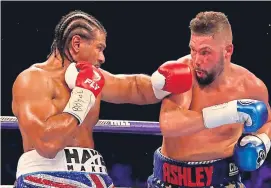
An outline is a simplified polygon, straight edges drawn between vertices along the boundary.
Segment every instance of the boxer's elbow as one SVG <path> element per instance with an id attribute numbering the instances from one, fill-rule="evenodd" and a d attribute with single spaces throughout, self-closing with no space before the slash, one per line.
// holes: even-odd
<path id="1" fill-rule="evenodd" d="M 185 115 L 178 112 L 177 114 L 173 111 L 169 111 L 171 112 L 162 112 L 159 119 L 161 132 L 164 137 L 173 137 L 184 136 L 189 133 L 188 129 L 189 123 L 188 117 L 185 116 Z"/>
<path id="2" fill-rule="evenodd" d="M 159 122 L 160 124 L 160 128 L 161 132 L 164 137 L 171 137 L 176 136 L 176 126 L 174 124 L 176 123 L 175 120 L 176 117 L 175 116 L 174 118 L 170 112 L 164 112 L 160 114 Z"/>
<path id="3" fill-rule="evenodd" d="M 258 133 L 266 133 L 269 137 L 271 140 L 271 121 L 269 121 L 263 125 L 257 132 Z"/>
<path id="4" fill-rule="evenodd" d="M 44 142 L 40 140 L 36 143 L 36 147 L 35 148 L 36 150 L 42 157 L 51 159 L 55 158 L 55 157 L 60 150 L 61 148 L 59 144 L 57 143 L 59 142 Z"/>
<path id="5" fill-rule="evenodd" d="M 150 77 L 143 74 L 140 74 L 134 77 L 135 82 L 134 92 L 133 90 L 129 90 L 131 91 L 131 95 L 129 96 L 133 96 L 134 94 L 134 99 L 138 99 L 136 101 L 137 106 L 138 105 L 155 104 L 160 102 L 161 100 L 156 98 L 154 93 L 150 79 Z"/>

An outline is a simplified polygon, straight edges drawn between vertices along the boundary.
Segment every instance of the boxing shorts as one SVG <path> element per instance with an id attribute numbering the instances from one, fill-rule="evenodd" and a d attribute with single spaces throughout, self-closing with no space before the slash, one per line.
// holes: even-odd
<path id="1" fill-rule="evenodd" d="M 108 175 L 104 160 L 100 153 L 97 151 L 89 148 L 67 147 L 62 150 L 52 159 L 45 158 L 39 155 L 36 150 L 34 150 L 24 153 L 20 158 L 18 162 L 17 169 L 15 187 L 19 188 L 56 187 L 61 188 L 87 188 L 91 187 L 100 188 L 113 188 L 114 186 L 112 180 Z"/>
<path id="2" fill-rule="evenodd" d="M 149 188 L 199 188 L 199 187 L 204 188 L 230 187 L 241 188 L 245 187 L 241 181 L 241 177 L 239 171 L 232 158 L 228 158 L 208 161 L 192 162 L 185 162 L 174 160 L 162 155 L 159 147 L 159 149 L 154 152 L 154 165 L 153 174 L 148 178 L 147 182 Z"/>

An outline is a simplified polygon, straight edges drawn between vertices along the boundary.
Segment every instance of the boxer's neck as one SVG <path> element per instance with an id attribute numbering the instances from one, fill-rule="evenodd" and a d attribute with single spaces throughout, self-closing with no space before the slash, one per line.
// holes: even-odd
<path id="1" fill-rule="evenodd" d="M 57 51 L 55 55 L 55 53 L 51 54 L 49 58 L 47 60 L 48 65 L 52 66 L 56 68 L 64 68 L 62 69 L 66 70 L 68 66 L 69 66 L 71 62 L 64 57 L 64 64 L 63 61 L 59 53 Z"/>

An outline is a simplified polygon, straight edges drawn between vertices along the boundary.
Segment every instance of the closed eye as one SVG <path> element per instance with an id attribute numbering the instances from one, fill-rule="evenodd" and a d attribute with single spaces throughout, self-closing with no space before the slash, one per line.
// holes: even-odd
<path id="1" fill-rule="evenodd" d="M 208 51 L 201 51 L 202 52 L 199 54 L 203 55 L 207 55 L 211 53 Z"/>

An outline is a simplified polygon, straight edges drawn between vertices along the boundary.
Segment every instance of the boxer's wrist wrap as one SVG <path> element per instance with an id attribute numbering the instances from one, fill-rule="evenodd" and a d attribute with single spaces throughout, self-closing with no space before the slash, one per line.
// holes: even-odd
<path id="1" fill-rule="evenodd" d="M 204 108 L 202 111 L 204 124 L 206 128 L 215 128 L 220 126 L 226 124 L 238 123 L 240 120 L 239 121 L 239 116 L 237 110 L 237 100 L 236 100 L 218 105 L 213 106 Z"/>
<path id="2" fill-rule="evenodd" d="M 64 110 L 62 111 L 72 115 L 79 120 L 79 125 L 83 122 L 90 109 L 91 108 L 92 108 L 95 102 L 95 98 L 94 94 L 90 91 L 86 89 L 78 87 L 76 87 L 72 90 L 70 98 Z"/>
<path id="3" fill-rule="evenodd" d="M 162 99 L 168 95 L 172 93 L 165 91 L 162 90 L 163 86 L 164 88 L 165 82 L 165 77 L 157 71 L 156 71 L 152 74 L 151 79 L 152 86 L 154 93 L 155 97 L 158 99 Z"/>
<path id="4" fill-rule="evenodd" d="M 256 136 L 261 139 L 264 144 L 266 149 L 266 153 L 268 153 L 270 151 L 271 143 L 270 139 L 266 133 L 260 133 L 262 134 L 257 134 Z"/>

